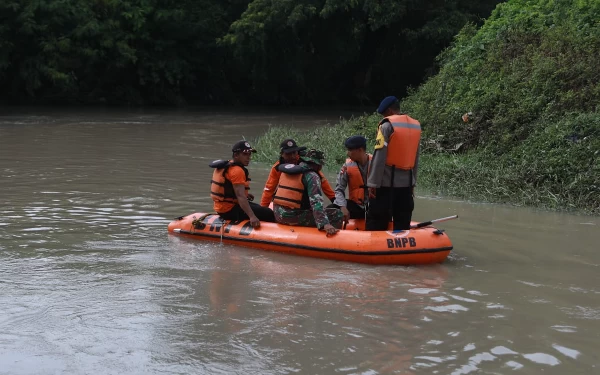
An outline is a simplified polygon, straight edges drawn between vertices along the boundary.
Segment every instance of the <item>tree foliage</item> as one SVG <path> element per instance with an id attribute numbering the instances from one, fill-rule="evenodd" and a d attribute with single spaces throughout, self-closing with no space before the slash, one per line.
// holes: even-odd
<path id="1" fill-rule="evenodd" d="M 439 60 L 442 65 L 439 74 L 431 78 L 403 103 L 403 107 L 415 114 L 425 122 L 431 143 L 440 142 L 444 149 L 455 148 L 460 142 L 463 150 L 485 147 L 502 154 L 546 125 L 549 121 L 536 122 L 541 118 L 551 119 L 569 112 L 596 112 L 600 102 L 600 82 L 595 61 L 600 54 L 600 2 L 592 0 L 512 0 L 498 6 L 491 16 L 479 30 L 473 25 L 466 26 L 455 39 L 454 44 L 440 55 Z M 472 112 L 466 124 L 462 119 L 462 114 Z"/>
<path id="2" fill-rule="evenodd" d="M 5 0 L 0 3 L 0 83 L 3 88 L 2 97 L 13 102 L 40 102 L 181 103 L 185 101 L 204 103 L 266 103 L 283 104 L 372 103 L 390 93 L 402 96 L 406 85 L 417 85 L 423 77 L 435 70 L 434 59 L 466 22 L 477 22 L 488 15 L 499 0 L 435 0 L 428 2 L 413 0 L 231 0 L 227 1 L 215 0 L 96 0 L 86 1 L 64 0 Z"/>
<path id="3" fill-rule="evenodd" d="M 600 78 L 596 62 L 600 52 L 600 2 L 592 0 L 511 0 L 498 6 L 480 29 L 472 24 L 465 26 L 448 49 L 439 55 L 440 71 L 402 101 L 401 110 L 420 120 L 423 128 L 422 151 L 419 170 L 418 190 L 475 200 L 518 204 L 559 209 L 575 209 L 600 215 Z M 380 116 L 367 115 L 340 124 L 337 128 L 326 127 L 313 134 L 297 134 L 299 141 L 322 147 L 340 143 L 339 139 L 352 134 L 372 135 Z M 326 157 L 339 163 L 343 160 L 343 149 L 332 147 Z M 284 132 L 271 131 L 267 136 L 277 134 L 279 140 Z M 261 141 L 257 145 L 270 145 L 267 141 Z"/>
<path id="4" fill-rule="evenodd" d="M 415 0 L 274 0 L 254 0 L 240 18 L 233 23 L 221 43 L 232 48 L 237 59 L 244 62 L 247 79 L 243 84 L 253 98 L 262 101 L 282 103 L 321 103 L 329 101 L 345 101 L 371 103 L 390 93 L 403 94 L 408 85 L 418 85 L 426 74 L 434 70 L 433 59 L 449 42 L 465 23 L 477 21 L 488 14 L 499 1 L 451 1 L 437 0 L 426 2 Z"/>
<path id="5" fill-rule="evenodd" d="M 175 103 L 190 93 L 201 98 L 219 94 L 217 76 L 223 75 L 222 66 L 223 55 L 219 54 L 216 40 L 217 34 L 226 32 L 230 22 L 238 13 L 229 7 L 215 1 L 102 0 L 90 1 L 62 0 L 14 1 L 0 2 L 0 79 L 7 97 L 21 100 L 96 101 L 139 103 Z"/>
<path id="6" fill-rule="evenodd" d="M 600 53 L 600 2 L 592 0 L 512 0 L 498 6 L 480 29 L 470 24 L 458 34 L 452 46 L 440 55 L 441 70 L 402 102 L 402 108 L 422 121 L 425 132 L 424 147 L 426 151 L 441 156 L 436 161 L 445 160 L 450 152 L 452 163 L 439 163 L 432 184 L 441 191 L 474 197 L 476 192 L 487 191 L 490 200 L 511 201 L 517 196 L 526 204 L 565 208 L 574 207 L 600 214 L 600 94 L 600 79 L 596 61 Z"/>

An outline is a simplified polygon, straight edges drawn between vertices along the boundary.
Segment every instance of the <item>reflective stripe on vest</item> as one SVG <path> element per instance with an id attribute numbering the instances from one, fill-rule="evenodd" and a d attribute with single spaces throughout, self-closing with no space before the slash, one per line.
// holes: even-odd
<path id="1" fill-rule="evenodd" d="M 387 152 L 386 165 L 390 166 L 394 166 L 399 169 L 408 170 L 414 168 L 418 148 L 420 143 L 421 129 L 420 123 L 416 120 L 406 115 L 393 115 L 386 118 L 391 124 L 394 130 L 389 139 Z"/>
<path id="2" fill-rule="evenodd" d="M 233 189 L 233 185 L 225 176 L 226 171 L 233 166 L 228 167 L 223 169 L 215 169 L 211 181 L 211 197 L 213 201 L 222 202 L 227 202 L 236 203 L 238 202 L 237 198 Z M 250 189 L 249 185 L 250 181 L 246 176 L 246 180 L 244 183 L 246 196 L 248 196 L 249 190 Z"/>
<path id="3" fill-rule="evenodd" d="M 282 173 L 279 180 L 279 184 L 273 199 L 273 203 L 285 207 L 297 209 L 302 207 L 303 197 L 305 188 L 302 182 L 303 173 L 295 174 Z"/>

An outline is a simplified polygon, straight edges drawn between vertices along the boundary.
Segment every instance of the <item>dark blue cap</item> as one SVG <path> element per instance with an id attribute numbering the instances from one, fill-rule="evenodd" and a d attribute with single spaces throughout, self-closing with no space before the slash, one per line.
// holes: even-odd
<path id="1" fill-rule="evenodd" d="M 390 106 L 399 101 L 398 100 L 395 96 L 388 96 L 383 99 L 377 109 L 378 114 L 383 114 Z"/>
<path id="2" fill-rule="evenodd" d="M 365 137 L 360 135 L 356 135 L 350 137 L 345 140 L 344 144 L 347 149 L 355 149 L 360 148 L 362 147 L 366 149 L 366 143 L 367 141 Z"/>

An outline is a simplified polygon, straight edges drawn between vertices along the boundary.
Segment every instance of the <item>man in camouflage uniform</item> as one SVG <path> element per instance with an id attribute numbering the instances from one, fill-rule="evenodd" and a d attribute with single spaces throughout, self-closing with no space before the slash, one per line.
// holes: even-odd
<path id="1" fill-rule="evenodd" d="M 277 222 L 282 224 L 299 226 L 316 227 L 327 232 L 327 234 L 335 234 L 342 227 L 343 219 L 343 214 L 339 209 L 333 208 L 324 208 L 323 201 L 323 193 L 321 185 L 321 180 L 317 172 L 321 169 L 324 162 L 324 156 L 323 152 L 313 149 L 307 151 L 305 155 L 301 156 L 301 161 L 299 165 L 307 170 L 302 177 L 302 183 L 304 186 L 304 194 L 308 195 L 308 200 L 310 204 L 310 209 L 284 207 L 278 204 L 274 204 L 274 213 Z"/>

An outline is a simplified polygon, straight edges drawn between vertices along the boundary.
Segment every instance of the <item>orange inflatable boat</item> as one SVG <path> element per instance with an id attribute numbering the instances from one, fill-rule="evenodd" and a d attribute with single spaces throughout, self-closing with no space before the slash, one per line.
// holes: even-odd
<path id="1" fill-rule="evenodd" d="M 449 237 L 441 230 L 428 226 L 397 232 L 391 231 L 364 231 L 364 220 L 351 219 L 345 229 L 332 236 L 328 236 L 316 228 L 289 226 L 275 223 L 261 222 L 260 228 L 253 228 L 248 221 L 224 221 L 216 214 L 196 213 L 177 218 L 168 225 L 168 232 L 202 240 L 221 241 L 226 243 L 266 250 L 327 259 L 374 264 L 410 265 L 440 263 L 446 259 L 453 247 Z"/>

